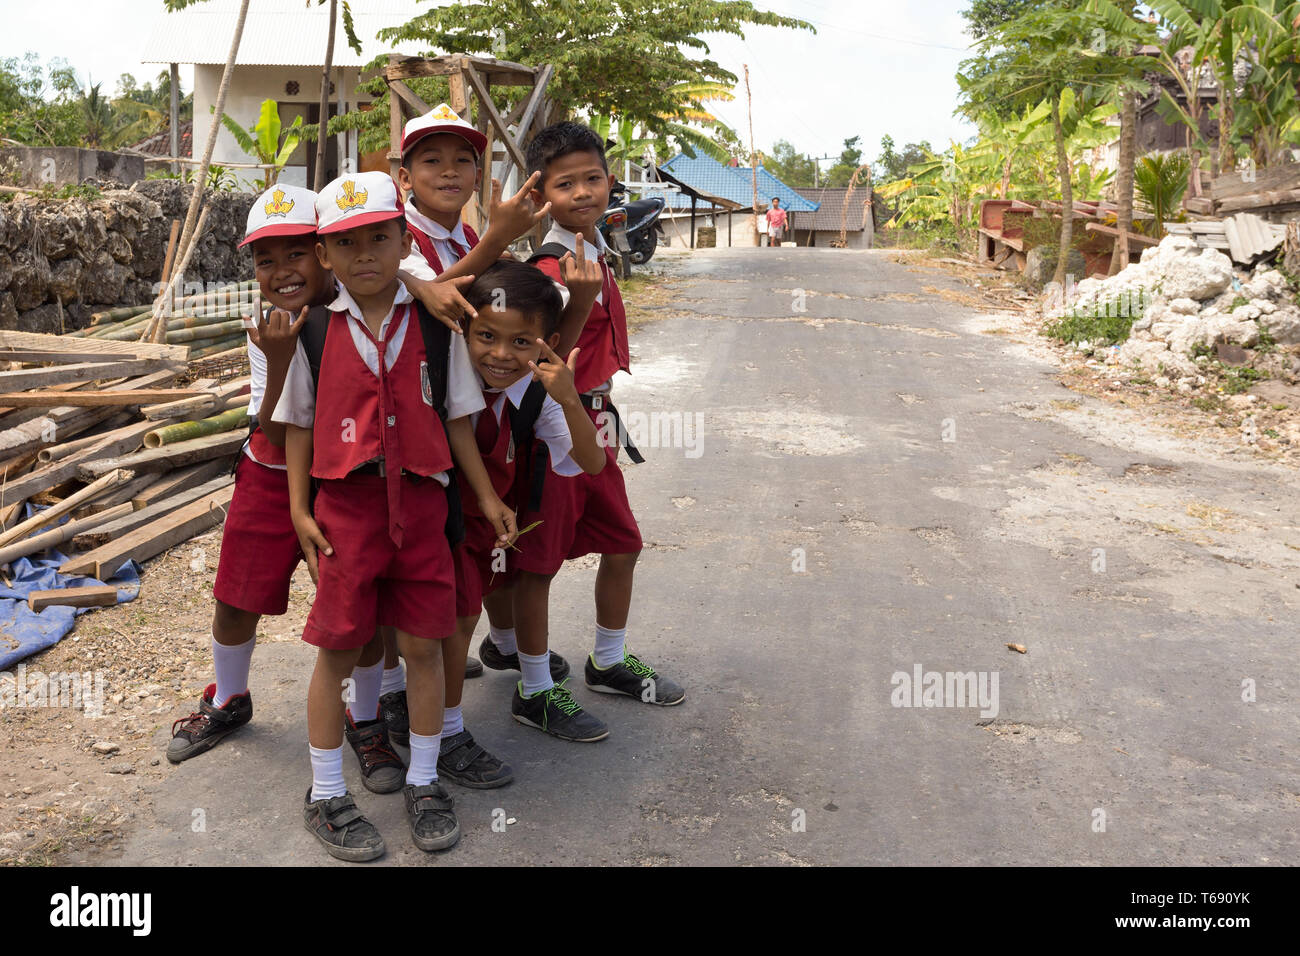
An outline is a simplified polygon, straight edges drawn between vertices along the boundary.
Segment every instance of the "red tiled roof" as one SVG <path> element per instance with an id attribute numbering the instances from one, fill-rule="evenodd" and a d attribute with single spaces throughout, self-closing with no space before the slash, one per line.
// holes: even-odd
<path id="1" fill-rule="evenodd" d="M 170 130 L 164 130 L 128 147 L 133 150 L 155 156 L 165 157 L 170 155 Z M 180 124 L 179 131 L 179 157 L 192 157 L 192 121 L 185 121 Z"/>

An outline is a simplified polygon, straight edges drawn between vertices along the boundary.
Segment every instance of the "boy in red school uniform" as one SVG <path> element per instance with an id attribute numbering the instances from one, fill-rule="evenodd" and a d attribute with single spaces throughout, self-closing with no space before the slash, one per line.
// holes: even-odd
<path id="1" fill-rule="evenodd" d="M 427 114 L 412 119 L 404 126 L 399 184 L 409 194 L 403 211 L 413 240 L 409 255 L 402 261 L 402 277 L 418 295 L 423 283 L 435 280 L 460 282 L 486 270 L 505 254 L 510 243 L 527 232 L 549 212 L 549 206 L 534 204 L 529 194 L 538 177 L 533 175 L 509 200 L 500 201 L 500 184 L 493 180 L 493 195 L 487 228 L 481 240 L 461 219 L 462 208 L 473 199 L 482 171 L 482 153 L 488 143 L 485 136 L 442 103 Z M 572 296 L 563 321 L 581 326 L 599 288 L 599 272 L 569 258 L 562 270 Z M 489 601 L 490 637 L 506 649 L 499 653 L 495 644 L 485 644 L 486 662 L 496 669 L 518 668 L 509 601 Z M 393 738 L 402 743 L 406 729 L 407 709 L 400 668 L 388 654 L 380 707 Z M 460 721 L 459 693 L 462 677 L 448 673 L 448 711 L 444 722 L 446 747 L 458 746 Z M 556 653 L 549 659 L 554 680 L 561 680 L 569 673 L 569 664 Z M 483 664 L 467 655 L 467 677 L 482 674 Z M 492 774 L 489 762 L 466 773 Z M 472 305 L 465 312 L 474 317 Z"/>
<path id="2" fill-rule="evenodd" d="M 256 421 L 236 467 L 235 492 L 226 518 L 214 591 L 215 607 L 212 626 L 215 679 L 199 701 L 199 710 L 175 723 L 166 754 L 169 761 L 176 764 L 205 752 L 252 719 L 252 704 L 247 682 L 260 616 L 286 613 L 291 579 L 302 554 L 289 512 L 289 494 L 284 451 L 284 426 L 271 421 L 308 307 L 328 303 L 334 296 L 334 279 L 316 258 L 316 192 L 300 187 L 279 184 L 258 197 L 250 207 L 243 246 L 250 246 L 261 297 L 273 306 L 268 315 L 249 331 L 250 391 L 249 416 Z M 379 684 L 370 677 L 383 652 L 378 641 L 366 650 L 353 676 L 359 700 L 377 704 Z M 387 786 L 397 770 L 359 751 L 368 784 Z"/>
<path id="3" fill-rule="evenodd" d="M 363 173 L 334 180 L 318 197 L 318 258 L 340 283 L 339 295 L 320 318 L 327 326 L 316 372 L 300 340 L 273 418 L 285 425 L 291 516 L 318 591 L 302 637 L 319 649 L 307 700 L 313 783 L 304 800 L 304 823 L 333 857 L 355 861 L 374 859 L 384 852 L 383 839 L 358 809 L 342 778 L 342 743 L 345 708 L 338 690 L 379 625 L 391 626 L 408 667 L 411 757 L 403 793 L 414 844 L 425 851 L 449 848 L 460 838 L 452 800 L 437 781 L 437 758 L 443 706 L 442 642 L 455 626 L 454 571 L 446 535 L 449 473 L 454 460 L 477 493 L 479 508 L 506 544 L 513 538 L 513 515 L 491 489 L 466 416 L 484 407 L 460 337 L 452 334 L 448 355 L 428 354 L 414 300 L 396 274 L 411 242 L 393 181 L 384 173 Z M 311 502 L 312 478 L 319 491 Z"/>
<path id="4" fill-rule="evenodd" d="M 511 704 L 515 719 L 566 740 L 599 741 L 609 733 L 602 722 L 581 708 L 564 685 L 555 685 L 545 667 L 548 638 L 549 583 L 565 560 L 596 552 L 602 556 L 595 584 L 596 615 L 594 648 L 584 666 L 585 683 L 592 691 L 627 695 L 662 707 L 680 704 L 685 690 L 626 650 L 625 641 L 635 564 L 643 544 L 617 463 L 618 442 L 606 442 L 609 465 L 598 474 L 546 481 L 539 512 L 521 515 L 520 526 L 543 522 L 527 536 L 528 545 L 516 560 L 518 575 L 513 588 L 513 606 L 522 675 Z M 559 250 L 585 249 L 585 259 L 600 263 L 601 289 L 575 339 L 562 334 L 556 352 L 563 356 L 577 343 L 576 388 L 593 421 L 600 427 L 617 414 L 609 400 L 612 376 L 629 365 L 626 320 L 619 291 L 609 267 L 600 259 L 606 247 L 596 225 L 606 208 L 614 178 L 608 171 L 602 141 L 587 127 L 573 123 L 559 123 L 542 130 L 529 144 L 526 155 L 530 171 L 541 174 L 534 191 L 534 202 L 548 204 L 555 224 L 535 259 L 536 266 L 555 280 L 562 276 Z"/>
<path id="5" fill-rule="evenodd" d="M 543 455 L 555 477 L 600 473 L 608 461 L 574 386 L 574 365 L 580 353 L 574 349 L 567 365 L 554 353 L 564 303 L 559 290 L 545 275 L 525 263 L 502 259 L 478 277 L 465 296 L 477 312 L 466 327 L 467 348 L 488 407 L 473 418 L 478 447 L 495 490 L 502 499 L 519 510 L 532 490 L 529 483 L 538 473 L 536 456 Z M 457 633 L 443 645 L 447 658 L 447 699 L 439 764 L 440 775 L 466 787 L 484 789 L 503 786 L 512 780 L 511 769 L 478 745 L 464 725 L 460 705 L 464 671 L 455 665 L 466 655 L 486 599 L 509 612 L 508 583 L 513 574 L 513 551 L 497 548 L 494 528 L 467 503 L 465 541 L 456 549 Z"/>

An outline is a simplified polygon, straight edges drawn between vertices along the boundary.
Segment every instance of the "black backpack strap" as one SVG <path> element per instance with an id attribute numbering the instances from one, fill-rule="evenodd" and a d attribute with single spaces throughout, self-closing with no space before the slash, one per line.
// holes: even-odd
<path id="1" fill-rule="evenodd" d="M 527 261 L 533 263 L 540 259 L 549 257 L 559 259 L 571 251 L 566 246 L 559 242 L 544 243 L 544 244 L 534 251 Z"/>
<path id="2" fill-rule="evenodd" d="M 436 411 L 438 421 L 446 437 L 446 400 L 448 388 L 448 360 L 451 344 L 451 329 L 432 316 L 423 305 L 417 301 L 416 308 L 425 351 L 433 407 Z M 446 488 L 448 511 L 445 531 L 450 547 L 454 548 L 465 538 L 465 528 L 460 489 L 454 468 L 449 468 L 447 474 L 449 479 Z"/>
<path id="3" fill-rule="evenodd" d="M 326 338 L 333 312 L 323 306 L 317 306 L 310 309 L 307 319 L 299 334 L 299 341 L 304 348 L 312 375 L 313 390 L 317 389 Z"/>
<path id="4" fill-rule="evenodd" d="M 547 396 L 544 386 L 538 381 L 533 381 L 529 385 L 518 409 L 506 400 L 510 417 L 511 437 L 514 444 L 517 463 L 515 485 L 517 490 L 527 489 L 528 495 L 526 511 L 533 512 L 540 508 L 544 484 L 549 465 L 549 450 L 546 444 L 535 440 L 535 426 Z M 516 500 L 523 504 L 523 495 L 517 495 Z"/>

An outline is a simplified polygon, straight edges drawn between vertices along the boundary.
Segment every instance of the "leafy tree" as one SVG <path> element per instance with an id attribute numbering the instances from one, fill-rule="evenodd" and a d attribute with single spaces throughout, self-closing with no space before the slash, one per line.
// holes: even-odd
<path id="1" fill-rule="evenodd" d="M 796 187 L 812 187 L 817 184 L 817 169 L 815 160 L 807 155 L 796 151 L 794 147 L 789 141 L 783 139 L 777 141 L 773 146 L 771 152 L 763 157 L 763 163 L 768 172 L 789 185 Z"/>
<path id="2" fill-rule="evenodd" d="M 992 108 L 1017 110 L 1047 100 L 1063 200 L 1060 243 L 1055 281 L 1063 284 L 1073 236 L 1072 168 L 1065 141 L 1096 104 L 1107 100 L 1120 73 L 1097 51 L 1086 45 L 1092 38 L 1098 21 L 1069 0 L 1059 0 L 1031 8 L 987 34 L 977 45 L 978 55 L 963 62 L 958 78 L 964 100 L 962 111 L 973 116 Z"/>
<path id="3" fill-rule="evenodd" d="M 29 145 L 71 146 L 80 144 L 84 129 L 80 98 L 80 88 L 73 70 L 66 60 L 55 58 L 43 65 L 35 52 L 29 52 L 22 59 L 10 58 L 0 60 L 0 137 Z"/>
<path id="4" fill-rule="evenodd" d="M 858 146 L 861 136 L 854 136 L 844 140 L 844 146 L 839 159 L 833 167 L 828 171 L 826 184 L 835 187 L 847 187 L 857 168 L 862 164 L 863 150 Z"/>
<path id="5" fill-rule="evenodd" d="M 747 24 L 814 30 L 808 22 L 759 9 L 749 0 L 619 0 L 570 0 L 546 4 L 523 0 L 489 0 L 435 5 L 405 24 L 379 31 L 380 40 L 425 43 L 429 51 L 459 51 L 530 64 L 551 64 L 555 71 L 547 91 L 554 104 L 553 117 L 583 110 L 596 114 L 614 114 L 644 125 L 653 134 L 663 130 L 680 105 L 673 91 L 680 83 L 707 81 L 733 86 L 738 77 L 708 56 L 707 34 L 724 33 L 743 37 Z"/>
<path id="6" fill-rule="evenodd" d="M 877 183 L 881 184 L 905 178 L 909 168 L 926 161 L 927 156 L 935 152 L 928 141 L 906 144 L 901 151 L 896 151 L 893 138 L 886 134 L 881 141 L 881 151 L 875 162 L 874 176 Z"/>
<path id="7" fill-rule="evenodd" d="M 968 23 L 967 30 L 976 40 L 980 40 L 999 29 L 1003 25 L 1019 16 L 1033 5 L 1033 0 L 973 0 L 970 8 L 961 13 Z"/>

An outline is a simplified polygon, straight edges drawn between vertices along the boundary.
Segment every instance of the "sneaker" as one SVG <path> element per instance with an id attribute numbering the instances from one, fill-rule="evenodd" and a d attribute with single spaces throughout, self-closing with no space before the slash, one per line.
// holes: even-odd
<path id="1" fill-rule="evenodd" d="M 167 747 L 166 756 L 171 763 L 178 763 L 210 749 L 226 736 L 249 722 L 252 716 L 251 694 L 247 692 L 230 698 L 222 708 L 215 708 L 213 701 L 216 687 L 215 683 L 207 686 L 199 705 L 199 711 L 174 722 L 172 729 L 173 735 Z"/>
<path id="2" fill-rule="evenodd" d="M 440 778 L 445 779 L 464 787 L 476 789 L 491 789 L 505 786 L 513 781 L 512 769 L 475 742 L 469 731 L 465 730 L 442 741 L 437 767 Z"/>
<path id="3" fill-rule="evenodd" d="M 497 670 L 511 669 L 519 671 L 520 667 L 517 653 L 503 654 L 498 650 L 489 637 L 485 637 L 479 647 L 479 655 L 483 666 Z M 550 670 L 552 680 L 557 683 L 561 682 L 570 674 L 571 668 L 567 661 L 556 652 L 550 651 Z"/>
<path id="4" fill-rule="evenodd" d="M 363 786 L 372 792 L 381 794 L 396 792 L 404 782 L 406 769 L 401 757 L 392 749 L 385 721 L 378 719 L 355 724 L 350 713 L 345 713 L 345 735 L 357 756 L 363 776 Z"/>
<path id="5" fill-rule="evenodd" d="M 380 716 L 387 728 L 390 742 L 409 748 L 409 713 L 407 707 L 406 691 L 405 689 L 380 696 Z"/>
<path id="6" fill-rule="evenodd" d="M 365 862 L 382 856 L 386 848 L 383 840 L 376 828 L 364 817 L 349 794 L 312 802 L 309 787 L 304 804 L 304 824 L 326 848 L 329 854 L 338 859 L 354 862 Z"/>
<path id="7" fill-rule="evenodd" d="M 675 706 L 684 700 L 684 689 L 670 679 L 661 675 L 634 655 L 625 652 L 624 660 L 605 669 L 597 668 L 589 654 L 584 670 L 586 683 L 589 689 L 602 693 L 629 695 L 648 703 L 663 706 Z"/>
<path id="8" fill-rule="evenodd" d="M 482 663 L 479 659 L 469 655 L 466 660 L 465 679 L 471 679 L 479 677 L 484 673 L 484 667 Z"/>
<path id="9" fill-rule="evenodd" d="M 545 691 L 526 697 L 522 696 L 521 683 L 516 681 L 511 708 L 513 718 L 521 723 L 532 726 L 560 739 L 583 742 L 593 742 L 606 738 L 609 732 L 605 724 L 594 716 L 586 712 L 563 684 L 557 684 Z"/>
<path id="10" fill-rule="evenodd" d="M 459 840 L 460 828 L 453 811 L 454 801 L 437 780 L 420 788 L 409 784 L 402 789 L 414 844 L 422 850 L 431 851 L 450 848 Z"/>

